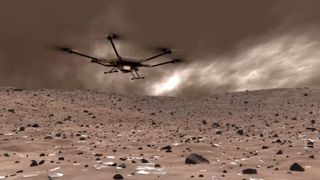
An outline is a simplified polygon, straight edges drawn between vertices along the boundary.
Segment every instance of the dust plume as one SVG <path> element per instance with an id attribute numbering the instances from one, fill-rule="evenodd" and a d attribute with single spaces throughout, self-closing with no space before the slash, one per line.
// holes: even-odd
<path id="1" fill-rule="evenodd" d="M 0 19 L 1 23 L 0 38 L 0 86 L 15 86 L 31 88 L 51 88 L 90 89 L 102 91 L 114 91 L 127 94 L 137 94 L 183 96 L 200 96 L 209 95 L 220 92 L 282 87 L 311 86 L 318 87 L 319 70 L 319 21 L 320 13 L 318 9 L 320 2 L 315 0 L 268 0 L 227 1 L 213 0 L 193 1 L 189 0 L 183 1 L 176 0 L 152 1 L 141 0 L 137 1 L 116 1 L 108 0 L 78 1 L 74 0 L 66 1 L 32 0 L 25 2 L 13 0 L 2 2 L 0 9 Z M 105 68 L 90 63 L 85 59 L 54 51 L 52 47 L 56 45 L 67 46 L 94 56 L 104 58 L 114 57 L 111 47 L 106 41 L 105 36 L 111 32 L 120 34 L 123 38 L 115 43 L 121 55 L 125 57 L 142 58 L 154 55 L 156 47 L 173 47 L 174 54 L 158 60 L 162 61 L 176 57 L 183 58 L 187 61 L 182 64 L 164 66 L 153 69 L 141 69 L 140 73 L 148 78 L 143 81 L 130 81 L 129 74 L 120 74 L 104 75 Z"/>

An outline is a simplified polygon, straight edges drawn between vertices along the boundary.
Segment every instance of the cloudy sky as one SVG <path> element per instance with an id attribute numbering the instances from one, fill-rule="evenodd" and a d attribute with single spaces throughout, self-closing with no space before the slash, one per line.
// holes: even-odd
<path id="1" fill-rule="evenodd" d="M 112 1 L 102 0 L 30 0 L 26 1 L 10 0 L 2 0 L 0 8 L 0 86 L 10 86 L 32 88 L 88 89 L 103 91 L 114 91 L 126 94 L 161 95 L 172 96 L 205 96 L 217 93 L 235 91 L 285 87 L 301 87 L 305 86 L 320 87 L 320 0 L 203 0 L 117 0 Z M 60 53 L 54 50 L 54 46 L 67 46 L 79 51 L 87 53 L 100 58 L 111 58 L 115 55 L 105 38 L 108 33 L 118 33 L 123 38 L 115 43 L 123 57 L 142 58 L 154 55 L 156 47 L 171 47 L 174 53 L 158 60 L 163 61 L 176 57 L 184 58 L 186 63 L 158 67 L 153 69 L 141 69 L 140 73 L 147 77 L 143 81 L 131 81 L 129 74 L 114 74 L 104 75 L 105 68 L 90 63 L 85 59 L 67 54 Z"/>

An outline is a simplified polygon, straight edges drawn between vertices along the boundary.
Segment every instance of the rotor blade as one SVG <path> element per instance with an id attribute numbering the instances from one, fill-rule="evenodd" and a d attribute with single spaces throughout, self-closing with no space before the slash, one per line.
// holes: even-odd
<path id="1" fill-rule="evenodd" d="M 157 52 L 163 52 L 167 50 L 169 50 L 173 53 L 180 51 L 182 50 L 177 48 L 171 47 L 163 47 L 159 46 L 161 47 L 154 47 L 150 49 Z"/>
<path id="2" fill-rule="evenodd" d="M 180 59 L 173 59 L 173 60 L 161 63 L 149 66 L 150 67 L 154 67 L 163 65 L 167 64 L 171 64 L 180 62 L 184 62 Z"/>
<path id="3" fill-rule="evenodd" d="M 147 59 L 143 59 L 139 62 L 143 62 L 150 61 L 151 60 L 159 57 L 167 54 L 171 54 L 171 50 L 167 48 L 165 48 L 161 49 L 162 53 L 159 54 L 148 58 Z"/>
<path id="4" fill-rule="evenodd" d="M 161 47 L 156 47 L 155 50 L 160 52 L 164 52 L 169 51 L 171 52 L 171 48 Z"/>
<path id="5" fill-rule="evenodd" d="M 75 51 L 70 48 L 66 47 L 56 47 L 54 48 L 60 51 L 65 52 L 72 54 L 74 54 L 84 57 L 94 60 L 98 60 L 98 58 L 90 56 L 91 55 L 88 55 Z"/>
<path id="6" fill-rule="evenodd" d="M 101 65 L 109 67 L 113 67 L 116 66 L 109 61 L 108 63 L 108 61 L 104 59 L 100 59 L 95 57 L 78 52 L 75 51 L 70 48 L 64 47 L 55 47 L 56 50 L 69 53 L 72 54 L 74 54 L 84 57 L 91 59 L 91 63 L 95 63 Z"/>
<path id="7" fill-rule="evenodd" d="M 114 44 L 113 39 L 118 39 L 119 37 L 120 36 L 113 34 L 111 34 L 107 36 L 107 38 L 110 42 L 115 52 L 117 57 L 119 57 L 120 60 L 120 55 L 119 55 L 117 50 Z"/>
<path id="8" fill-rule="evenodd" d="M 121 38 L 118 34 L 114 34 L 112 33 L 108 35 L 108 38 L 115 39 L 120 39 Z"/>
<path id="9" fill-rule="evenodd" d="M 103 66 L 110 67 L 118 67 L 114 64 L 112 64 L 108 62 L 104 62 L 100 60 L 93 60 L 90 62 L 95 63 Z"/>
<path id="10" fill-rule="evenodd" d="M 66 52 L 70 53 L 71 50 L 72 52 L 72 49 L 66 47 L 54 46 L 53 48 L 58 51 Z"/>

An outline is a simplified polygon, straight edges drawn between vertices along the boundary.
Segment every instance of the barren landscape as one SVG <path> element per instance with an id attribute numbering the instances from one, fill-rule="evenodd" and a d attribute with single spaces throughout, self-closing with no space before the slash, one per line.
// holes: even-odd
<path id="1" fill-rule="evenodd" d="M 319 140 L 319 114 L 320 90 L 305 88 L 263 90 L 218 94 L 210 97 L 190 98 L 135 96 L 80 90 L 34 90 L 10 88 L 0 88 L 0 179 L 30 179 L 34 180 L 51 179 L 85 180 L 122 179 L 205 179 L 211 180 L 230 179 L 262 180 L 275 179 L 279 180 L 306 179 L 315 180 L 320 178 L 320 168 L 318 138 Z"/>

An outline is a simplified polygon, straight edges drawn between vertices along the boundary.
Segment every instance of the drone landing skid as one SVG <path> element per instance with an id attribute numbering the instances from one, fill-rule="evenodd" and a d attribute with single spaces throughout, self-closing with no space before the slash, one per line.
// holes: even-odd
<path id="1" fill-rule="evenodd" d="M 131 80 L 135 80 L 144 79 L 144 77 L 139 77 L 141 78 L 131 78 Z"/>
<path id="2" fill-rule="evenodd" d="M 109 71 L 103 73 L 106 74 L 114 73 L 118 72 L 118 68 L 116 67 L 115 67 Z"/>
<path id="3" fill-rule="evenodd" d="M 138 80 L 138 79 L 144 79 L 145 77 L 142 77 L 139 75 L 137 71 L 134 71 L 135 72 L 135 74 L 131 71 L 130 73 L 131 73 L 132 77 L 131 80 Z M 136 75 L 135 75 L 136 74 Z"/>

